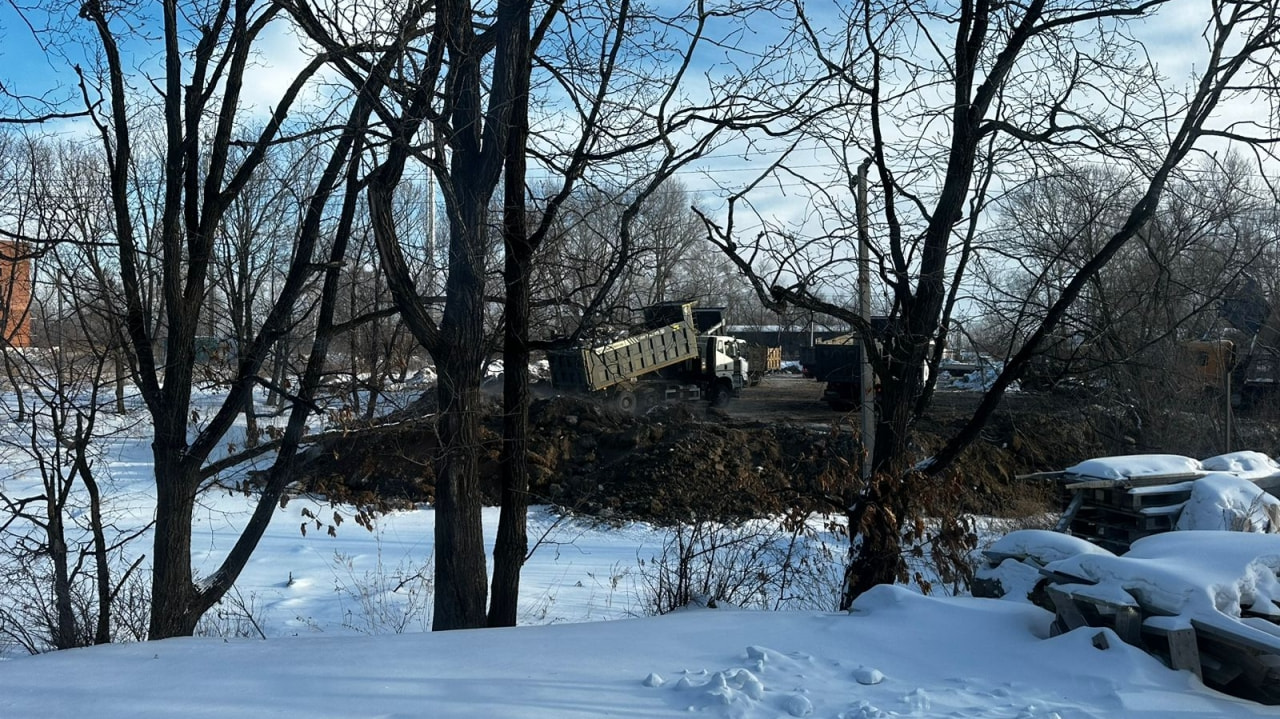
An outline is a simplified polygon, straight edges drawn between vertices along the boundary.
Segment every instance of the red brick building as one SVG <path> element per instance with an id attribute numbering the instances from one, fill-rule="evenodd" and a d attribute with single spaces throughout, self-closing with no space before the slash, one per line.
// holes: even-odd
<path id="1" fill-rule="evenodd" d="M 3 335 L 0 339 L 0 346 L 17 347 L 29 347 L 31 339 L 31 325 L 30 310 L 32 285 L 30 256 L 24 244 L 11 241 L 0 241 L 0 325 L 3 329 Z"/>

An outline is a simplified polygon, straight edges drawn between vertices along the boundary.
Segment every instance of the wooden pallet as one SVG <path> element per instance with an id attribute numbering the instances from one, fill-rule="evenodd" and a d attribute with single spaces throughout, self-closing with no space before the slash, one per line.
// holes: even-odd
<path id="1" fill-rule="evenodd" d="M 1139 511 L 1122 510 L 1113 507 L 1093 505 L 1085 501 L 1070 519 L 1067 530 L 1072 535 L 1087 539 L 1114 552 L 1123 553 L 1136 539 L 1172 530 L 1182 508 L 1181 504 L 1168 506 L 1152 507 Z"/>
<path id="2" fill-rule="evenodd" d="M 1055 613 L 1053 633 L 1057 634 L 1085 627 L 1110 628 L 1123 641 L 1151 653 L 1173 669 L 1190 671 L 1210 686 L 1227 693 L 1268 704 L 1280 704 L 1280 615 L 1280 607 L 1243 608 L 1240 620 L 1215 612 L 1209 615 L 1173 616 L 1144 604 L 1128 593 L 1120 591 L 1103 592 L 1085 580 L 1045 571 L 1047 584 L 1044 589 Z M 1094 645 L 1106 649 L 1105 634 L 1094 638 Z"/>
<path id="3" fill-rule="evenodd" d="M 1085 539 L 1116 553 L 1124 553 L 1133 542 L 1146 536 L 1172 530 L 1184 504 L 1190 498 L 1191 486 L 1190 481 L 1202 475 L 1191 473 L 1180 473 L 1120 479 L 1092 479 L 1063 474 L 1065 488 L 1073 493 L 1072 500 L 1059 523 L 1057 529 Z"/>

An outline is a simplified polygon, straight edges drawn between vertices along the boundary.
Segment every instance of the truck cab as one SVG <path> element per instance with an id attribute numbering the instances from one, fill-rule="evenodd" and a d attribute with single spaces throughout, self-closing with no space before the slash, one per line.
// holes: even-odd
<path id="1" fill-rule="evenodd" d="M 737 395 L 748 382 L 749 368 L 745 342 L 731 336 L 713 335 L 704 335 L 700 342 L 700 357 L 703 374 L 707 381 L 707 397 L 714 405 L 721 405 L 727 402 L 730 397 Z"/>

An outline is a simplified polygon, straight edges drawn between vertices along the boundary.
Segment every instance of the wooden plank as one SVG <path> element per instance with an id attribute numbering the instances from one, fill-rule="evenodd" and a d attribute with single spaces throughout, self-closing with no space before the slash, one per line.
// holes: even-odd
<path id="1" fill-rule="evenodd" d="M 1158 527 L 1138 527 L 1110 522 L 1094 521 L 1087 518 L 1078 517 L 1069 530 L 1072 535 L 1086 539 L 1113 552 L 1122 553 L 1127 550 L 1132 543 L 1141 538 L 1166 531 Z"/>
<path id="2" fill-rule="evenodd" d="M 1238 621 L 1242 624 L 1272 636 L 1280 637 L 1280 627 L 1272 620 L 1267 618 L 1245 615 Z M 1273 652 L 1270 653 L 1280 657 L 1280 652 Z"/>
<path id="3" fill-rule="evenodd" d="M 1188 670 L 1203 680 L 1203 672 L 1194 628 L 1187 627 L 1170 631 L 1166 636 L 1169 644 L 1170 660 L 1170 667 L 1176 670 Z"/>
<path id="4" fill-rule="evenodd" d="M 1083 504 L 1085 495 L 1081 492 L 1075 492 L 1071 501 L 1059 520 L 1054 531 L 1062 532 L 1066 532 Z"/>
<path id="5" fill-rule="evenodd" d="M 1065 472 L 1060 470 L 1056 471 L 1046 471 L 1020 475 L 1015 475 L 1015 480 L 1030 480 L 1053 479 L 1057 479 L 1064 476 Z"/>
<path id="6" fill-rule="evenodd" d="M 1252 650 L 1243 648 L 1237 644 L 1230 643 L 1207 633 L 1199 633 L 1202 657 L 1213 657 L 1219 660 L 1223 670 L 1228 671 L 1229 681 L 1237 680 L 1247 686 L 1258 695 L 1247 697 L 1257 700 L 1264 700 L 1268 703 L 1276 703 L 1275 689 L 1271 688 L 1276 685 L 1277 675 L 1269 663 L 1275 655 L 1257 654 Z M 1206 668 L 1206 676 L 1218 681 L 1217 674 L 1210 674 Z M 1237 691 L 1232 693 L 1246 697 Z"/>
<path id="7" fill-rule="evenodd" d="M 1091 503 L 1086 499 L 1077 516 L 1101 516 L 1114 518 L 1115 520 L 1128 522 L 1158 515 L 1160 510 L 1150 512 L 1141 507 L 1134 507 Z M 1176 508 L 1181 508 L 1181 504 L 1171 505 Z"/>
<path id="8" fill-rule="evenodd" d="M 1050 570 L 1040 567 L 1038 570 L 1040 574 L 1050 579 L 1054 585 L 1069 584 L 1094 584 L 1092 580 L 1072 575 L 1056 570 Z"/>
<path id="9" fill-rule="evenodd" d="M 1159 506 L 1182 505 L 1190 498 L 1190 484 L 1184 482 L 1173 485 L 1169 485 L 1156 488 L 1158 492 L 1143 491 L 1142 489 L 1110 490 L 1105 502 L 1099 503 L 1132 512 L 1141 512 L 1144 508 Z"/>
<path id="10" fill-rule="evenodd" d="M 1127 491 L 1135 495 L 1150 494 L 1160 494 L 1179 491 L 1190 491 L 1192 483 L 1206 476 L 1209 472 L 1193 472 L 1176 475 L 1164 475 L 1159 477 L 1160 481 L 1156 482 L 1135 482 Z M 1183 485 L 1178 489 L 1177 485 Z"/>
<path id="11" fill-rule="evenodd" d="M 1242 607 L 1242 616 L 1247 617 L 1261 617 L 1273 622 L 1280 622 L 1280 607 L 1273 600 L 1266 598 L 1260 598 L 1248 607 Z"/>
<path id="12" fill-rule="evenodd" d="M 1046 592 L 1054 604 L 1056 612 L 1068 631 L 1087 625 L 1087 621 L 1076 605 L 1075 600 L 1071 594 L 1056 585 L 1047 585 Z"/>
<path id="13" fill-rule="evenodd" d="M 1275 496 L 1280 496 L 1280 474 L 1276 474 L 1265 477 L 1257 478 L 1251 480 L 1260 488 L 1264 491 Z"/>
<path id="14" fill-rule="evenodd" d="M 1116 508 L 1084 505 L 1076 515 L 1076 519 L 1125 530 L 1134 529 L 1145 531 L 1166 531 L 1172 528 L 1177 512 L 1161 512 L 1147 513 Z"/>
<path id="15" fill-rule="evenodd" d="M 1103 613 L 1112 614 L 1121 609 L 1138 609 L 1140 605 L 1136 599 L 1124 589 L 1112 584 L 1103 585 L 1089 584 L 1077 584 L 1073 586 L 1059 587 L 1069 593 L 1079 602 L 1085 602 L 1095 606 Z"/>
<path id="16" fill-rule="evenodd" d="M 1100 489 L 1150 487 L 1198 479 L 1204 476 L 1204 473 L 1194 472 L 1192 473 L 1175 473 L 1163 475 L 1143 475 L 1118 479 L 1087 479 L 1067 484 L 1063 487 L 1068 490 L 1087 489 Z M 1068 477 L 1082 477 L 1085 475 L 1068 475 Z"/>
<path id="17" fill-rule="evenodd" d="M 1175 516 L 1181 513 L 1184 507 L 1186 499 L 1176 504 L 1165 505 L 1145 506 L 1139 510 L 1140 514 L 1147 517 L 1162 516 Z"/>
<path id="18" fill-rule="evenodd" d="M 1117 634 L 1124 642 L 1137 647 L 1143 647 L 1141 636 L 1143 616 L 1137 601 L 1126 592 L 1104 595 L 1096 593 L 1096 585 L 1052 586 L 1050 594 L 1056 608 L 1060 599 L 1065 602 L 1069 596 L 1077 614 L 1086 622 L 1081 606 L 1090 605 L 1100 618 L 1110 618 Z M 1070 627 L 1073 619 L 1064 616 L 1064 622 Z"/>
<path id="19" fill-rule="evenodd" d="M 1169 651 L 1169 666 L 1176 670 L 1188 670 L 1203 680 L 1203 673 L 1194 625 L 1189 624 L 1183 618 L 1158 616 L 1160 617 L 1149 617 L 1142 623 L 1142 631 L 1163 638 L 1167 643 Z"/>
<path id="20" fill-rule="evenodd" d="M 1125 493 L 1131 497 L 1144 500 L 1181 495 L 1187 495 L 1191 492 L 1195 480 L 1184 480 L 1177 482 L 1158 485 L 1133 487 L 1126 489 Z"/>
<path id="21" fill-rule="evenodd" d="M 1280 637 L 1240 623 L 1226 617 L 1191 617 L 1191 624 L 1195 629 L 1224 643 L 1266 654 L 1280 655 Z"/>
<path id="22" fill-rule="evenodd" d="M 1064 485 L 1064 489 L 1072 491 L 1088 490 L 1093 489 L 1108 489 L 1122 487 L 1126 486 L 1127 479 L 1096 479 L 1092 480 L 1085 480 L 1072 482 Z M 1074 477 L 1078 475 L 1067 475 L 1070 477 Z"/>
<path id="23" fill-rule="evenodd" d="M 1136 647 L 1143 647 L 1142 636 L 1142 627 L 1143 619 L 1141 611 L 1134 607 L 1121 607 L 1116 610 L 1115 621 L 1116 619 L 1115 629 L 1118 636 L 1126 643 Z"/>
<path id="24" fill-rule="evenodd" d="M 1113 538 L 1091 526 L 1081 526 L 1078 520 L 1070 529 L 1070 535 L 1085 539 L 1102 548 L 1117 554 L 1122 554 L 1128 550 L 1131 543 L 1142 536 L 1147 535 L 1127 536 L 1120 538 Z"/>

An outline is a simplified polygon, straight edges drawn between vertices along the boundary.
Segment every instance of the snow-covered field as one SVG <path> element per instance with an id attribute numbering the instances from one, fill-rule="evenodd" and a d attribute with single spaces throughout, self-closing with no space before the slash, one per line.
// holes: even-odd
<path id="1" fill-rule="evenodd" d="M 740 717 L 972 717 L 1030 719 L 1280 716 L 1280 710 L 1226 697 L 1112 637 L 1103 651 L 1094 647 L 1095 628 L 1049 638 L 1050 614 L 1024 602 L 922 596 L 908 588 L 883 587 L 861 597 L 852 613 L 693 608 L 660 617 L 645 617 L 646 578 L 670 533 L 642 524 L 607 525 L 559 517 L 545 508 L 531 509 L 531 534 L 540 542 L 523 575 L 522 628 L 428 633 L 433 512 L 428 508 L 380 517 L 371 532 L 347 520 L 329 534 L 333 508 L 297 498 L 281 509 L 228 604 L 213 613 L 206 631 L 212 635 L 267 634 L 268 640 L 221 636 L 114 645 L 28 657 L 10 649 L 0 667 L 0 718 L 285 717 Z M 134 427 L 102 444 L 100 460 L 111 468 L 113 516 L 136 526 L 150 517 L 148 438 Z M 195 532 L 198 567 L 210 568 L 227 548 L 249 505 L 243 496 L 214 491 L 204 502 Z M 1193 585 L 1200 570 L 1223 582 L 1223 565 L 1202 556 L 1178 578 Z M 1280 559 L 1280 536 L 1258 536 L 1258 551 Z M 35 477 L 19 471 L 4 480 L 10 493 Z M 7 453 L 10 472 L 21 470 L 21 452 Z M 486 528 L 491 542 L 497 514 L 486 512 Z"/>
<path id="2" fill-rule="evenodd" d="M 1165 718 L 1275 716 L 1277 711 L 1203 690 L 1189 673 L 1172 672 L 1148 656 L 1115 640 L 1107 651 L 1096 650 L 1084 631 L 1046 639 L 1046 614 L 1027 605 L 989 600 L 925 598 L 903 589 L 885 587 L 864 595 L 853 614 L 696 610 L 656 618 L 496 630 L 361 637 L 311 636 L 264 641 L 187 639 L 69 651 L 10 662 L 0 668 L 0 715 L 7 717 L 208 718 L 284 716 L 316 719 L 362 717 L 751 717 L 815 716 L 865 719 L 897 716 L 1032 719 L 1103 717 Z"/>

